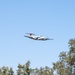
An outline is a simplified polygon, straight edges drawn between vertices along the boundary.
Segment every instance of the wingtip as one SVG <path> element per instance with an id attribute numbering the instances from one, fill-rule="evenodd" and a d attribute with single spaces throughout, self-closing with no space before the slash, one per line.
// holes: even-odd
<path id="1" fill-rule="evenodd" d="M 24 36 L 25 38 L 25 35 Z"/>
<path id="2" fill-rule="evenodd" d="M 55 40 L 53 39 L 48 39 L 51 40 Z"/>

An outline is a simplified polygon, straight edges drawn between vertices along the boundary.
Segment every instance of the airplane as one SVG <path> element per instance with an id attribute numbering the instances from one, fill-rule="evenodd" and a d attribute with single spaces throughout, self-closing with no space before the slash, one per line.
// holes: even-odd
<path id="1" fill-rule="evenodd" d="M 40 40 L 44 41 L 49 40 L 54 40 L 43 36 L 38 36 L 32 33 L 25 33 L 27 34 L 23 36 L 34 40 Z"/>

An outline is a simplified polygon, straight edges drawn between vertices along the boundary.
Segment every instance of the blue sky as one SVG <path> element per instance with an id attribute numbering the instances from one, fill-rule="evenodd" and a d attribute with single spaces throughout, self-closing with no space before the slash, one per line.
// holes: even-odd
<path id="1" fill-rule="evenodd" d="M 0 67 L 5 66 L 13 67 L 15 70 L 19 63 L 23 64 L 27 61 L 30 60 L 31 62 L 31 67 L 33 68 L 38 67 L 38 68 L 42 66 L 42 67 L 47 66 L 52 67 L 52 62 L 56 62 L 59 58 L 58 57 L 60 52 L 65 51 L 69 51 L 68 44 L 69 39 L 74 38 L 75 38 L 75 0 L 0 0 Z M 54 40 L 50 41 L 37 41 L 29 39 L 24 37 L 24 34 L 27 32 L 31 32 L 36 34 L 39 35 L 47 36 L 51 38 L 54 38 Z"/>

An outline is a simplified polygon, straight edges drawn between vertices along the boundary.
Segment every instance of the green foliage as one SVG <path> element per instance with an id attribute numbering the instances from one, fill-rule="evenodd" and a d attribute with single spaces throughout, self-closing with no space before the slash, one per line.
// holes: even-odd
<path id="1" fill-rule="evenodd" d="M 57 74 L 58 75 L 75 75 L 75 39 L 70 39 L 68 43 L 69 49 L 69 51 L 67 52 L 63 52 L 65 51 L 60 52 L 59 56 L 59 60 L 58 61 L 53 63 L 53 68 L 47 67 L 49 66 L 41 67 L 39 68 L 41 69 L 36 68 L 32 69 L 34 68 L 30 68 L 30 61 L 27 61 L 25 64 L 21 65 L 23 64 L 18 64 L 17 75 L 50 75 L 54 75 L 54 70 Z M 0 68 L 0 75 L 16 75 L 16 74 L 14 74 L 13 68 L 10 68 L 3 66 L 4 67 Z"/>
<path id="2" fill-rule="evenodd" d="M 59 61 L 58 61 L 55 63 L 53 63 L 53 69 L 56 70 L 57 74 L 64 75 L 73 75 L 74 74 L 72 70 L 73 70 L 73 67 L 71 66 L 75 65 L 75 39 L 71 39 L 71 41 L 70 39 L 68 43 L 69 45 L 69 51 L 67 52 L 61 52 L 59 55 Z"/>

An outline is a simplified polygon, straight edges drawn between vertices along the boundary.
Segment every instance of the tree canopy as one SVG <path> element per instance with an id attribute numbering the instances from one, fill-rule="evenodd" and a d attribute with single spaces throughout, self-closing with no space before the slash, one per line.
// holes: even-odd
<path id="1" fill-rule="evenodd" d="M 9 68 L 5 66 L 1 67 L 0 70 L 0 75 L 54 75 L 54 73 L 55 71 L 57 75 L 75 75 L 75 39 L 70 39 L 68 43 L 69 49 L 69 51 L 67 52 L 63 52 L 65 51 L 60 52 L 59 56 L 59 60 L 57 62 L 53 62 L 53 67 L 51 68 L 47 66 L 43 67 L 40 67 L 40 69 L 36 68 L 31 68 L 30 65 L 30 61 L 27 61 L 25 64 L 21 65 L 23 64 L 18 64 L 17 68 L 18 66 L 18 68 L 16 72 L 16 74 L 14 74 L 13 68 L 9 67 L 11 68 Z"/>

